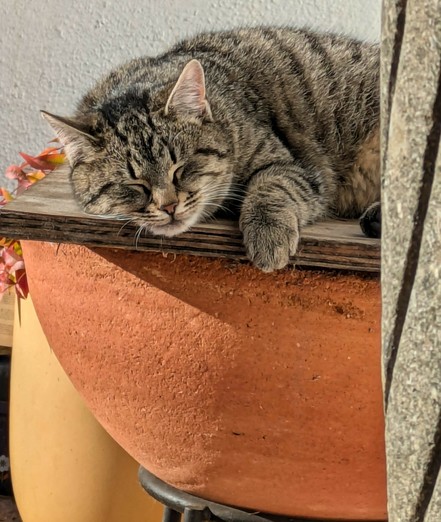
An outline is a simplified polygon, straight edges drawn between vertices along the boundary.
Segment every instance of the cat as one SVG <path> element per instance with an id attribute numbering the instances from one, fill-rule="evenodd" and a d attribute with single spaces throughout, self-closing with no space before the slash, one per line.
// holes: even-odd
<path id="1" fill-rule="evenodd" d="M 360 224 L 367 235 L 380 236 L 379 83 L 379 47 L 349 38 L 299 29 L 261 27 L 203 34 L 182 42 L 161 56 L 137 58 L 112 71 L 84 96 L 73 118 L 65 118 L 42 111 L 42 115 L 52 125 L 65 149 L 71 168 L 71 179 L 75 196 L 86 213 L 126 217 L 155 235 L 174 236 L 225 208 L 239 208 L 239 224 L 247 254 L 256 267 L 268 272 L 285 267 L 297 250 L 300 231 L 306 225 L 328 217 L 362 217 Z"/>

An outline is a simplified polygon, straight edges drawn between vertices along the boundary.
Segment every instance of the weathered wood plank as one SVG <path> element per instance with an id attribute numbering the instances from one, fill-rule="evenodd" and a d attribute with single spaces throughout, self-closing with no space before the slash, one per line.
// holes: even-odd
<path id="1" fill-rule="evenodd" d="M 389 522 L 439 522 L 441 518 L 441 287 L 441 72 L 441 0 L 386 0 L 384 6 L 382 47 L 383 59 L 382 95 L 383 155 L 383 234 L 382 285 L 383 305 L 382 332 L 387 444 Z"/>
<path id="2" fill-rule="evenodd" d="M 171 238 L 153 236 L 143 233 L 138 238 L 136 226 L 123 220 L 112 218 L 102 218 L 84 213 L 77 205 L 72 194 L 67 172 L 60 171 L 52 173 L 17 199 L 0 210 L 0 235 L 20 239 L 29 239 L 62 243 L 72 243 L 95 247 L 106 247 L 188 254 L 215 257 L 225 257 L 246 260 L 241 234 L 235 221 L 220 220 L 195 226 L 187 233 Z M 293 264 L 301 265 L 376 272 L 380 269 L 380 241 L 364 237 L 356 221 L 342 221 L 334 220 L 321 223 L 305 228 L 298 253 L 292 260 Z"/>

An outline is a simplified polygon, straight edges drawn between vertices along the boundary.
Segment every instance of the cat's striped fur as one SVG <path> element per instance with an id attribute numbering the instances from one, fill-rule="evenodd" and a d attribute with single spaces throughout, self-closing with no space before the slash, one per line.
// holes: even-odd
<path id="1" fill-rule="evenodd" d="M 84 97 L 74 118 L 69 120 L 45 114 L 65 145 L 72 168 L 72 181 L 75 194 L 86 211 L 98 214 L 114 214 L 133 219 L 154 234 L 175 235 L 222 208 L 236 204 L 240 209 L 240 225 L 248 255 L 255 265 L 267 271 L 284 267 L 297 248 L 301 227 L 327 216 L 357 217 L 380 196 L 379 157 L 379 46 L 333 35 L 285 28 L 257 28 L 205 34 L 181 43 L 160 57 L 135 59 L 112 72 Z"/>

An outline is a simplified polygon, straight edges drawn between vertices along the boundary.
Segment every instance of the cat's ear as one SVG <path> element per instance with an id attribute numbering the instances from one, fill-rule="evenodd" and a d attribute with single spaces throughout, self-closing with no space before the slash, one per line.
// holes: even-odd
<path id="1" fill-rule="evenodd" d="M 172 113 L 182 117 L 197 118 L 212 121 L 212 117 L 210 107 L 206 97 L 204 69 L 198 60 L 192 59 L 184 68 L 168 99 L 165 108 L 165 115 Z"/>
<path id="2" fill-rule="evenodd" d="M 96 153 L 98 146 L 98 139 L 93 135 L 92 122 L 84 121 L 77 119 L 67 118 L 54 115 L 45 111 L 40 111 L 42 116 L 51 126 L 55 131 L 59 140 L 64 147 L 66 155 L 72 167 L 79 162 L 84 160 Z"/>

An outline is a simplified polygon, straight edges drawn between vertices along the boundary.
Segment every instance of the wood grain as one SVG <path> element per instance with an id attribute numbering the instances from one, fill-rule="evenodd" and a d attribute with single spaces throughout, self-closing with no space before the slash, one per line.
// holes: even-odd
<path id="1" fill-rule="evenodd" d="M 94 247 L 109 247 L 134 250 L 196 255 L 212 257 L 224 257 L 245 260 L 246 256 L 237 222 L 221 220 L 196 226 L 186 233 L 172 238 L 153 236 L 144 233 L 136 240 L 137 226 L 114 218 L 103 218 L 83 213 L 74 200 L 67 173 L 60 171 L 49 175 L 18 198 L 0 210 L 0 236 L 60 243 L 72 243 Z M 307 227 L 303 231 L 299 251 L 291 262 L 296 265 L 334 268 L 348 270 L 380 272 L 380 240 L 367 238 L 363 235 L 356 221 L 331 220 Z"/>

